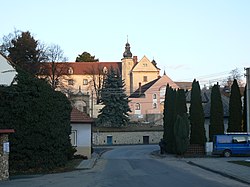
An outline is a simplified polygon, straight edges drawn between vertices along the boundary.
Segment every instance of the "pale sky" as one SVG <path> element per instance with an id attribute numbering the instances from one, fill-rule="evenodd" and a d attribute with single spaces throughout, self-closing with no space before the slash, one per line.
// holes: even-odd
<path id="1" fill-rule="evenodd" d="M 36 39 L 48 44 L 57 44 L 61 47 L 69 61 L 74 61 L 78 55 L 85 51 L 90 53 L 103 62 L 121 61 L 128 34 L 128 39 L 131 46 L 131 50 L 132 54 L 138 56 L 139 61 L 145 55 L 151 60 L 155 59 L 162 75 L 164 70 L 169 77 L 175 81 L 192 81 L 195 77 L 202 84 L 207 84 L 210 80 L 226 78 L 231 70 L 239 68 L 242 74 L 245 74 L 244 67 L 250 67 L 250 0 L 130 0 L 22 0 L 0 0 L 1 4 L 0 12 L 1 16 L 1 21 L 0 38 L 10 33 L 13 33 L 14 29 L 25 31 L 30 31 Z"/>

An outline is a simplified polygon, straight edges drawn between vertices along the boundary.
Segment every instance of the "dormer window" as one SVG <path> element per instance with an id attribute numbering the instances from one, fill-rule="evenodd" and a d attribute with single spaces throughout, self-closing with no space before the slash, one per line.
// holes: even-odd
<path id="1" fill-rule="evenodd" d="M 73 74 L 73 68 L 71 67 L 69 67 L 68 72 L 68 74 Z"/>
<path id="2" fill-rule="evenodd" d="M 103 73 L 106 74 L 108 73 L 108 71 L 107 67 L 104 67 L 103 69 Z"/>

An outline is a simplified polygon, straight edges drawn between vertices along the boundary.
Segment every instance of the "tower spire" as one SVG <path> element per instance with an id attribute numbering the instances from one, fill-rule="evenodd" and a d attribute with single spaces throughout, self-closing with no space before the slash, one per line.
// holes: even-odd
<path id="1" fill-rule="evenodd" d="M 128 42 L 128 34 L 127 37 L 127 42 L 125 46 L 125 52 L 123 53 L 123 57 L 126 58 L 132 58 L 132 54 L 130 50 L 130 44 Z"/>

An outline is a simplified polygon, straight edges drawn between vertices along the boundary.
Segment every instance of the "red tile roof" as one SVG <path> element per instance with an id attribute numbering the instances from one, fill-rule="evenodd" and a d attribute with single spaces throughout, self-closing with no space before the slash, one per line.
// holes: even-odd
<path id="1" fill-rule="evenodd" d="M 63 72 L 63 74 L 68 74 L 68 71 L 70 67 L 73 69 L 73 74 L 76 75 L 89 75 L 103 73 L 103 69 L 105 66 L 108 70 L 112 67 L 115 69 L 119 69 L 120 73 L 122 65 L 121 62 L 59 62 L 55 63 L 55 64 L 57 71 Z M 47 69 L 45 68 L 51 69 L 50 65 L 52 64 L 49 62 L 45 62 L 43 65 L 44 68 Z"/>
<path id="2" fill-rule="evenodd" d="M 14 133 L 15 132 L 14 129 L 0 129 L 0 134 L 5 134 Z"/>
<path id="3" fill-rule="evenodd" d="M 121 62 L 76 62 L 72 63 L 69 63 L 69 67 L 72 67 L 74 73 L 72 74 L 81 74 L 79 75 L 86 74 L 93 74 L 93 71 L 96 75 L 97 74 L 101 71 L 102 72 L 104 67 L 107 67 L 105 68 L 110 69 L 112 66 L 115 69 L 119 69 L 121 72 Z"/>
<path id="4" fill-rule="evenodd" d="M 93 123 L 94 121 L 93 119 L 89 117 L 89 115 L 85 113 L 80 111 L 77 109 L 73 107 L 72 111 L 71 112 L 71 123 Z"/>

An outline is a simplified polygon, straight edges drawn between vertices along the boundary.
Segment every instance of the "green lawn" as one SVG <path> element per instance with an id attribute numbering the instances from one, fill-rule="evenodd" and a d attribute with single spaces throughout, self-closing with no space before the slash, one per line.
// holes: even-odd
<path id="1" fill-rule="evenodd" d="M 248 161 L 230 161 L 228 162 L 232 163 L 245 166 L 250 167 L 250 162 Z"/>

